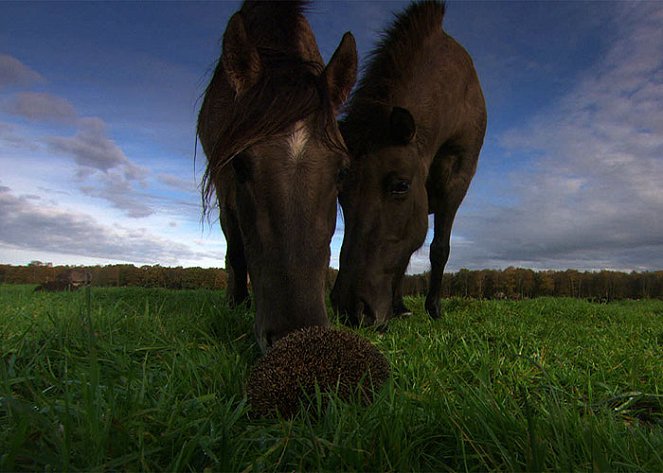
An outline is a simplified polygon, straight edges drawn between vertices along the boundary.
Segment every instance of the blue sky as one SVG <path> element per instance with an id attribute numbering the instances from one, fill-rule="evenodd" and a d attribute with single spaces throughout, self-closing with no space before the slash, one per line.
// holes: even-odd
<path id="1" fill-rule="evenodd" d="M 220 39 L 230 15 L 239 8 L 239 2 L 15 2 L 3 2 L 0 20 L 0 263 L 25 264 L 35 259 L 60 264 L 105 264 L 120 263 L 223 267 L 226 244 L 217 223 L 202 223 L 198 188 L 204 157 L 200 151 L 194 167 L 195 123 L 199 100 L 219 53 Z M 509 267 L 644 270 L 663 269 L 663 66 L 663 2 L 476 2 L 449 2 L 443 26 L 472 54 L 487 100 L 489 123 L 478 171 L 456 219 L 448 270 Z M 394 14 L 409 2 L 313 2 L 307 15 L 326 61 L 346 30 L 355 33 L 361 64 Z M 410 272 L 427 270 L 427 245 L 413 255 Z M 340 220 L 332 244 L 332 266 L 336 266 L 344 226 Z"/>

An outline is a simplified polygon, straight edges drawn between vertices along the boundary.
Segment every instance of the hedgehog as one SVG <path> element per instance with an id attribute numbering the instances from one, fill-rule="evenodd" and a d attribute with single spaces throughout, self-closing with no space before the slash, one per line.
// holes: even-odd
<path id="1" fill-rule="evenodd" d="M 308 400 L 315 398 L 316 384 L 321 393 L 335 392 L 340 399 L 347 401 L 353 399 L 358 395 L 360 400 L 366 404 L 372 402 L 374 392 L 380 389 L 390 374 L 389 363 L 381 352 L 367 340 L 349 331 L 316 326 L 298 330 L 277 341 L 268 353 L 259 360 L 250 373 L 247 383 L 247 396 L 251 408 L 250 415 L 254 417 L 265 417 L 277 415 L 287 419 L 292 418 Z"/>

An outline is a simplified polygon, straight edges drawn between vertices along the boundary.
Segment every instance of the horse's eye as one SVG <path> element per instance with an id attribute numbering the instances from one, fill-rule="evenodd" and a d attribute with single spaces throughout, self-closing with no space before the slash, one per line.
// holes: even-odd
<path id="1" fill-rule="evenodd" d="M 389 188 L 389 192 L 395 197 L 403 197 L 409 192 L 410 188 L 410 182 L 405 179 L 398 179 L 391 182 Z"/>
<path id="2" fill-rule="evenodd" d="M 240 154 L 234 157 L 233 157 L 231 162 L 237 181 L 242 184 L 249 180 L 251 176 L 251 170 L 250 163 L 245 154 Z"/>

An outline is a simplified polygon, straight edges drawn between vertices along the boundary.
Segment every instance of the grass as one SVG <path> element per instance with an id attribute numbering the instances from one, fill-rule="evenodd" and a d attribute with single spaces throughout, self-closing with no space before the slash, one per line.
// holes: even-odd
<path id="1" fill-rule="evenodd" d="M 0 289 L 0 471 L 28 470 L 107 471 L 281 471 L 285 470 L 354 471 L 543 471 L 663 471 L 663 301 L 625 301 L 601 305 L 578 300 L 545 298 L 521 301 L 480 301 L 456 299 L 444 301 L 445 317 L 433 322 L 424 314 L 422 298 L 408 300 L 416 315 L 394 321 L 384 336 L 367 329 L 358 330 L 381 349 L 390 361 L 394 376 L 369 408 L 332 399 L 315 417 L 302 413 L 293 420 L 250 420 L 243 387 L 250 369 L 260 355 L 252 334 L 252 312 L 226 309 L 221 292 L 102 288 L 70 293 L 32 293 L 32 286 L 4 286 Z"/>

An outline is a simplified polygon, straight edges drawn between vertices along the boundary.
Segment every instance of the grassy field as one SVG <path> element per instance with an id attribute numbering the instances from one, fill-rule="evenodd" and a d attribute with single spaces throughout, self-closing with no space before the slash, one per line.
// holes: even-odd
<path id="1" fill-rule="evenodd" d="M 253 341 L 251 311 L 228 311 L 219 292 L 134 289 L 95 289 L 71 293 L 32 293 L 33 286 L 4 286 L 0 287 L 0 470 L 135 471 L 281 471 L 285 470 L 364 471 L 520 471 L 524 470 L 603 471 L 663 471 L 663 301 L 622 301 L 603 305 L 568 299 L 538 299 L 522 301 L 477 301 L 456 299 L 445 301 L 445 318 L 433 322 L 424 314 L 422 298 L 408 300 L 416 315 L 393 322 L 385 335 L 360 329 L 390 359 L 393 377 L 369 408 L 332 400 L 317 416 L 301 414 L 293 420 L 250 420 L 243 387 L 250 369 L 260 355 Z"/>

